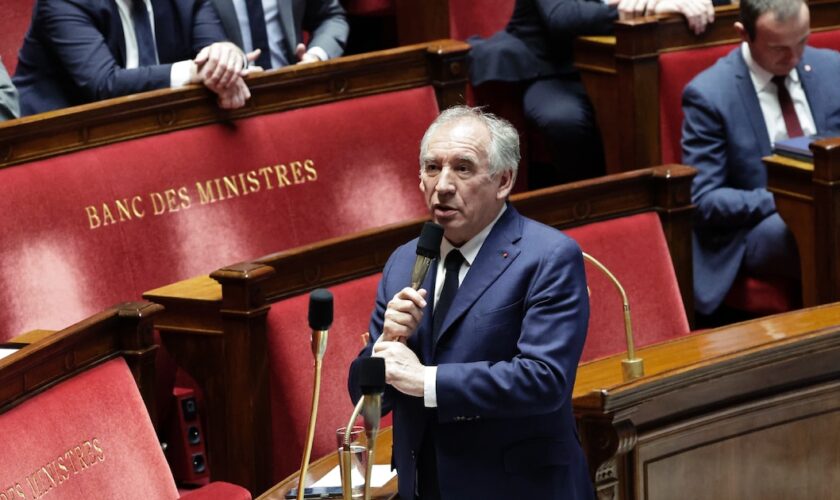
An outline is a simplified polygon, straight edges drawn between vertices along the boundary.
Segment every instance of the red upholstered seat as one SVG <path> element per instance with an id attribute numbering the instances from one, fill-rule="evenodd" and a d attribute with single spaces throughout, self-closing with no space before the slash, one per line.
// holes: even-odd
<path id="1" fill-rule="evenodd" d="M 504 28 L 511 17 L 516 0 L 449 0 L 450 37 L 454 39 L 465 40 L 472 36 L 488 37 Z"/>
<path id="2" fill-rule="evenodd" d="M 308 293 L 274 303 L 268 315 L 271 411 L 273 435 L 293 438 L 296 442 L 280 441 L 275 436 L 273 449 L 274 453 L 275 479 L 280 480 L 299 468 L 309 416 L 314 370 L 307 319 Z M 349 365 L 363 347 L 362 335 L 367 329 L 381 272 L 331 287 L 334 298 L 334 322 L 330 330 L 323 366 L 319 412 L 312 457 L 317 458 L 336 451 L 335 430 L 346 424 L 354 408 L 347 392 L 347 373 Z"/>
<path id="3" fill-rule="evenodd" d="M 22 45 L 25 34 L 29 26 L 35 1 L 33 0 L 14 0 L 16 1 L 3 3 L 3 14 L 0 18 L 0 59 L 10 75 L 14 75 L 18 60 L 18 52 Z"/>
<path id="4" fill-rule="evenodd" d="M 742 311 L 748 311 L 757 315 L 770 315 L 792 310 L 802 307 L 801 292 L 800 284 L 791 280 L 779 279 L 758 279 L 739 273 L 723 302 L 728 307 Z"/>
<path id="5" fill-rule="evenodd" d="M 653 211 L 640 214 L 593 223 L 566 230 L 566 234 L 575 239 L 584 251 L 598 260 L 611 271 L 623 286 L 628 296 L 636 348 L 687 334 L 689 327 L 671 259 L 659 218 Z M 620 294 L 604 274 L 590 263 L 586 263 L 587 280 L 590 292 L 590 324 L 581 361 L 589 361 L 625 351 L 627 347 L 624 333 L 623 310 Z"/>
<path id="6" fill-rule="evenodd" d="M 342 4 L 349 15 L 380 15 L 390 13 L 393 9 L 393 0 L 342 0 Z"/>
<path id="7" fill-rule="evenodd" d="M 831 30 L 827 31 L 815 32 L 810 35 L 808 42 L 809 45 L 822 48 L 828 48 L 840 51 L 840 30 Z"/>
<path id="8" fill-rule="evenodd" d="M 4 196 L 0 197 L 0 232 L 8 236 L 0 247 L 0 270 L 6 278 L 0 297 L 6 306 L 0 312 L 0 340 L 34 328 L 58 329 L 125 297 L 140 297 L 143 291 L 214 270 L 228 263 L 426 214 L 423 198 L 417 195 L 417 141 L 439 110 L 433 87 L 426 86 L 240 119 L 234 122 L 198 127 L 77 152 L 3 169 Z"/>
<path id="9" fill-rule="evenodd" d="M 12 498 L 38 498 L 45 495 L 52 499 L 100 498 L 105 499 L 178 499 L 178 492 L 134 379 L 123 358 L 116 358 L 58 384 L 0 415 L 0 430 L 9 449 L 0 455 L 0 494 Z M 218 484 L 207 490 L 196 490 L 188 498 L 249 499 L 251 494 L 238 486 Z"/>

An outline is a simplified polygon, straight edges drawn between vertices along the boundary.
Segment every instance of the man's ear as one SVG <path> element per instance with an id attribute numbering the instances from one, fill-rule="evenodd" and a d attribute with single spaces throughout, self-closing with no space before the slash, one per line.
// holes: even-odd
<path id="1" fill-rule="evenodd" d="M 498 177 L 497 199 L 502 200 L 506 199 L 509 195 L 512 189 L 515 178 L 514 172 L 511 170 L 504 170 Z"/>
<path id="2" fill-rule="evenodd" d="M 741 22 L 738 21 L 734 23 L 734 27 L 739 36 L 742 41 L 749 43 L 751 42 L 749 35 L 744 26 Z"/>

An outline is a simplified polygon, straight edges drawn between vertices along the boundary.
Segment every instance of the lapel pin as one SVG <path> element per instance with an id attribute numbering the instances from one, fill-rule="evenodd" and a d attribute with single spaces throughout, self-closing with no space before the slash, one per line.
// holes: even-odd
<path id="1" fill-rule="evenodd" d="M 509 255 L 510 254 L 506 251 L 502 251 L 501 254 L 503 258 L 507 258 Z"/>
<path id="2" fill-rule="evenodd" d="M 806 64 L 804 65 L 804 69 L 806 72 L 810 72 L 811 70 L 812 69 L 810 64 Z"/>

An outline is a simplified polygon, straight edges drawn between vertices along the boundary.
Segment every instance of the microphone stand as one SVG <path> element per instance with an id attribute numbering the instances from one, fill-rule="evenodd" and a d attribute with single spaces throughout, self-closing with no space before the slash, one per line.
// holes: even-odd
<path id="1" fill-rule="evenodd" d="M 625 332 L 627 347 L 627 358 L 622 360 L 623 381 L 629 381 L 644 376 L 643 358 L 636 358 L 635 353 L 630 314 L 630 308 L 627 296 L 624 289 L 616 277 L 600 262 L 589 254 L 582 252 L 583 258 L 592 264 L 606 275 L 616 288 L 621 295 L 623 307 Z"/>
<path id="2" fill-rule="evenodd" d="M 304 452 L 301 465 L 298 486 L 297 500 L 303 500 L 306 477 L 313 444 L 319 399 L 321 379 L 322 364 L 327 344 L 328 334 L 328 330 L 315 330 L 312 332 L 311 345 L 315 360 L 314 383 L 311 406 L 311 416 L 308 426 Z"/>

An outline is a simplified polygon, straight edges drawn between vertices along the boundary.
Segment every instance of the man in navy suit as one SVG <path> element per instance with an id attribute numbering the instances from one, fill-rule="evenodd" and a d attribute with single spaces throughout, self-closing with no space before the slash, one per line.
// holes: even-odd
<path id="1" fill-rule="evenodd" d="M 810 19 L 807 4 L 801 0 L 740 0 L 740 21 L 734 24 L 743 41 L 741 45 L 698 76 L 685 88 L 683 96 L 683 163 L 699 169 L 692 186 L 693 201 L 697 206 L 693 243 L 695 304 L 698 313 L 711 314 L 720 306 L 740 269 L 755 277 L 799 278 L 798 254 L 793 237 L 776 211 L 773 195 L 767 189 L 767 174 L 761 158 L 771 153 L 773 142 L 795 135 L 825 134 L 840 131 L 840 87 L 836 83 L 840 70 L 840 56 L 837 52 L 807 47 Z"/>
<path id="2" fill-rule="evenodd" d="M 232 43 L 227 42 L 218 17 L 209 0 L 36 0 L 32 21 L 19 54 L 18 66 L 13 80 L 19 91 L 22 116 L 139 92 L 194 83 L 203 83 L 219 96 L 219 104 L 225 108 L 243 107 L 250 94 L 241 76 L 247 63 L 245 54 Z M 135 26 L 135 3 L 145 11 L 149 45 L 141 42 L 142 26 Z M 148 46 L 150 61 L 143 63 L 144 51 Z"/>
<path id="3" fill-rule="evenodd" d="M 440 257 L 418 291 L 407 287 L 415 258 L 416 240 L 403 245 L 392 254 L 384 269 L 370 325 L 370 342 L 360 355 L 385 358 L 387 389 L 383 411 L 394 412 L 393 460 L 398 472 L 400 497 L 408 499 L 527 498 L 584 499 L 593 497 L 593 488 L 575 428 L 571 397 L 588 323 L 589 305 L 581 251 L 576 243 L 558 231 L 521 216 L 506 200 L 514 181 L 519 158 L 518 132 L 507 122 L 474 108 L 456 107 L 443 112 L 428 129 L 421 143 L 421 188 L 434 220 L 445 228 Z M 349 389 L 355 400 L 359 397 L 356 361 L 350 369 Z"/>
<path id="4" fill-rule="evenodd" d="M 321 61 L 341 56 L 347 41 L 349 29 L 344 10 L 338 0 L 212 0 L 228 37 L 235 43 L 246 50 L 261 49 L 260 59 L 256 62 L 264 69 L 277 68 L 292 64 Z M 308 48 L 303 42 L 304 29 L 311 34 Z M 262 16 L 258 23 L 252 23 L 250 17 L 252 13 Z"/>
<path id="5" fill-rule="evenodd" d="M 684 14 L 693 31 L 700 33 L 714 17 L 713 3 L 728 3 L 728 0 L 576 0 L 517 0 L 510 20 L 505 29 L 484 40 L 476 38 L 470 39 L 469 67 L 471 84 L 478 85 L 489 81 L 520 82 L 524 83 L 523 109 L 525 116 L 544 133 L 553 157 L 553 169 L 532 169 L 528 171 L 531 187 L 537 187 L 603 175 L 604 165 L 602 146 L 592 107 L 578 73 L 573 64 L 573 44 L 576 37 L 584 35 L 605 35 L 611 33 L 613 24 L 619 18 L 648 13 L 677 12 Z"/>

